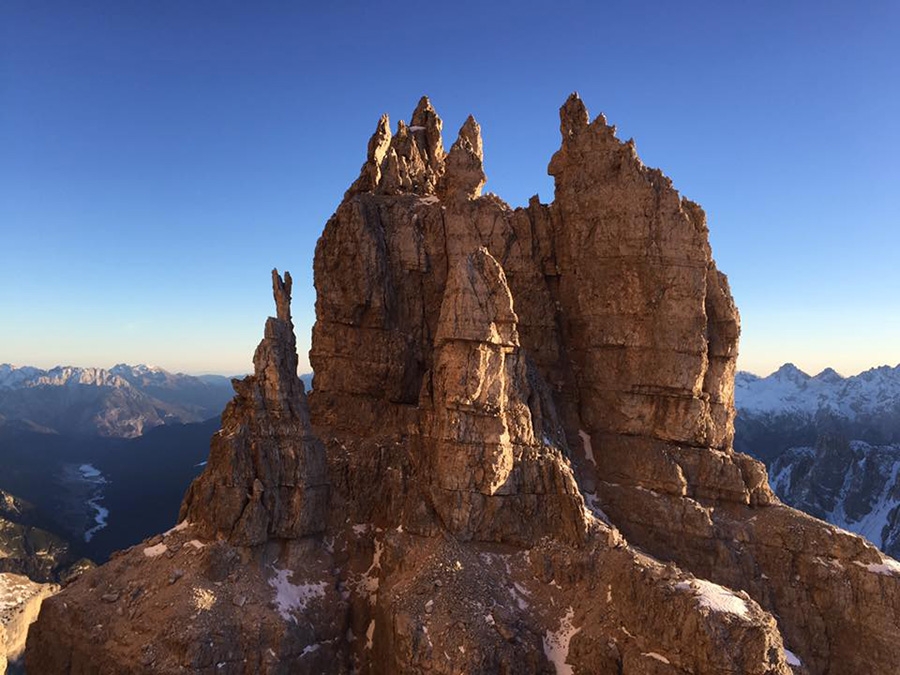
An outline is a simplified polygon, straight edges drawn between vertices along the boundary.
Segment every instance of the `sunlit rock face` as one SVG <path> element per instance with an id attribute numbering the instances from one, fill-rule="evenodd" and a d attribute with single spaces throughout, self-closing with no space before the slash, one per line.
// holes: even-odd
<path id="1" fill-rule="evenodd" d="M 484 189 L 482 129 L 469 117 L 448 153 L 444 151 L 441 120 L 427 99 L 392 133 L 387 116 L 379 120 L 358 178 L 326 225 L 315 253 L 316 316 L 310 358 L 316 374 L 308 404 L 299 385 L 289 309 L 290 280 L 273 277 L 277 311 L 257 352 L 255 374 L 237 386 L 205 471 L 187 494 L 180 526 L 126 552 L 50 599 L 29 638 L 28 665 L 38 673 L 87 672 L 367 673 L 660 673 L 761 674 L 816 673 L 892 673 L 900 659 L 900 567 L 863 540 L 782 506 L 770 492 L 764 466 L 732 450 L 734 370 L 740 321 L 725 278 L 714 266 L 701 207 L 680 197 L 663 174 L 642 165 L 631 142 L 622 143 L 602 116 L 592 121 L 575 94 L 560 110 L 562 145 L 549 164 L 557 186 L 554 202 L 514 209 Z"/>

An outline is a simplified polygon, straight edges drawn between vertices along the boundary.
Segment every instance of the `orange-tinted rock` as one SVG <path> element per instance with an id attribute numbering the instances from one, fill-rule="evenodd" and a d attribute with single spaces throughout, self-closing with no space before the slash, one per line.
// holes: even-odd
<path id="1" fill-rule="evenodd" d="M 433 449 L 431 502 L 446 528 L 458 537 L 530 545 L 543 535 L 577 544 L 583 539 L 587 528 L 584 503 L 567 460 L 555 444 L 564 438 L 548 393 L 535 388 L 542 386 L 536 371 L 529 376 L 529 366 L 520 348 L 512 299 L 503 270 L 486 249 L 482 248 L 456 263 L 450 273 L 436 333 L 431 401 L 422 402 L 434 408 L 430 428 L 426 434 Z"/>

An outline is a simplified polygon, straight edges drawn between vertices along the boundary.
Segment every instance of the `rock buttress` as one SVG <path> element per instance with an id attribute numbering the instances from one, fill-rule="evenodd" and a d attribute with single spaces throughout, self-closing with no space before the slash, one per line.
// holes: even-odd
<path id="1" fill-rule="evenodd" d="M 556 419 L 550 396 L 536 389 L 542 383 L 535 372 L 530 379 L 526 359 L 519 347 L 516 316 L 503 270 L 486 249 L 481 248 L 459 261 L 450 272 L 437 328 L 431 396 L 421 402 L 434 410 L 428 434 L 432 447 L 432 502 L 446 528 L 460 537 L 527 545 L 546 535 L 577 544 L 586 533 L 585 507 L 566 458 L 554 444 L 565 440 L 561 427 Z"/>
<path id="2" fill-rule="evenodd" d="M 321 532 L 325 527 L 328 492 L 324 447 L 311 431 L 303 385 L 297 374 L 298 358 L 290 311 L 291 277 L 287 272 L 283 280 L 274 269 L 272 276 L 277 315 L 266 320 L 264 337 L 254 355 L 254 374 L 234 383 L 236 395 L 223 412 L 221 429 L 214 435 L 207 467 L 191 486 L 182 505 L 180 519 L 190 521 L 207 538 L 221 537 L 236 545 L 252 546 L 262 544 L 271 539 L 292 539 Z"/>

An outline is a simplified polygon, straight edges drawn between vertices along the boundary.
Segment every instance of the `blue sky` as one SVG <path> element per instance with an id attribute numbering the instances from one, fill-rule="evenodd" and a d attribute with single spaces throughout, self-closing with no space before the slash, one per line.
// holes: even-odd
<path id="1" fill-rule="evenodd" d="M 4 0 L 0 10 L 0 361 L 43 366 L 147 362 L 183 372 L 245 372 L 271 307 L 270 268 L 289 269 L 295 278 L 294 314 L 303 361 L 314 316 L 311 264 L 316 239 L 364 160 L 366 144 L 381 112 L 406 120 L 422 93 L 429 95 L 444 120 L 447 146 L 470 111 L 483 127 L 489 190 L 520 206 L 534 193 L 553 199 L 546 165 L 559 143 L 557 110 L 571 91 L 578 90 L 593 115 L 603 112 L 624 138 L 634 137 L 644 163 L 662 168 L 683 194 L 705 206 L 718 267 L 727 273 L 744 322 L 739 367 L 765 374 L 787 360 L 813 373 L 829 365 L 846 374 L 900 360 L 900 168 L 900 2 L 418 3 L 326 3 L 205 1 L 42 2 L 38 0 Z"/>

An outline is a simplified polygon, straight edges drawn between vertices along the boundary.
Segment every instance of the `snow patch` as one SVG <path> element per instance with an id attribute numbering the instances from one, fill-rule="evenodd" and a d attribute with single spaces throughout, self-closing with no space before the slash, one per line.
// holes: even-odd
<path id="1" fill-rule="evenodd" d="M 380 579 L 375 572 L 376 568 L 380 570 L 380 560 L 383 550 L 383 543 L 379 541 L 375 541 L 375 550 L 373 556 L 373 560 L 370 566 L 363 576 L 362 581 L 363 588 L 368 595 L 371 604 L 375 604 L 380 583 Z"/>
<path id="2" fill-rule="evenodd" d="M 858 561 L 854 561 L 854 564 L 866 568 L 869 572 L 887 576 L 900 576 L 900 563 L 889 557 L 883 555 L 881 563 L 873 563 L 865 564 Z"/>
<path id="3" fill-rule="evenodd" d="M 311 599 L 323 597 L 328 583 L 324 582 L 301 584 L 294 584 L 289 580 L 293 575 L 293 570 L 279 570 L 273 567 L 275 574 L 270 578 L 268 583 L 275 591 L 275 603 L 280 616 L 286 621 L 292 620 L 296 623 L 296 617 L 292 614 L 296 611 L 303 612 Z"/>
<path id="4" fill-rule="evenodd" d="M 524 611 L 529 608 L 529 604 L 527 598 L 531 594 L 529 590 L 517 582 L 513 582 L 513 586 L 509 589 L 510 593 L 517 604 L 520 610 Z"/>
<path id="5" fill-rule="evenodd" d="M 791 651 L 786 648 L 785 647 L 784 651 L 788 665 L 795 667 L 801 667 L 802 663 L 800 659 Z"/>
<path id="6" fill-rule="evenodd" d="M 746 602 L 730 590 L 717 584 L 701 579 L 693 579 L 688 581 L 682 581 L 676 584 L 675 589 L 683 591 L 691 591 L 697 598 L 700 606 L 715 612 L 722 612 L 744 617 L 748 615 L 748 608 Z"/>
<path id="7" fill-rule="evenodd" d="M 653 652 L 648 652 L 646 653 L 642 653 L 641 656 L 651 658 L 661 662 L 665 664 L 670 664 L 670 661 L 665 657 L 657 653 Z"/>
<path id="8" fill-rule="evenodd" d="M 591 438 L 589 434 L 583 430 L 580 429 L 578 433 L 582 441 L 583 450 L 587 459 L 596 466 L 596 462 L 593 453 L 592 449 Z"/>
<path id="9" fill-rule="evenodd" d="M 575 614 L 573 608 L 569 607 L 565 615 L 561 620 L 559 628 L 556 632 L 548 631 L 542 638 L 544 654 L 554 666 L 557 675 L 573 675 L 573 668 L 566 663 L 568 655 L 571 638 L 582 629 L 571 624 Z"/>
<path id="10" fill-rule="evenodd" d="M 610 519 L 600 507 L 599 504 L 599 500 L 596 493 L 584 493 L 583 497 L 584 497 L 586 508 L 586 515 L 590 517 L 598 519 L 610 527 L 612 526 Z"/>
<path id="11" fill-rule="evenodd" d="M 146 557 L 151 558 L 155 558 L 160 556 L 168 551 L 168 547 L 164 543 L 160 543 L 143 549 L 143 553 Z"/>
<path id="12" fill-rule="evenodd" d="M 317 643 L 306 646 L 299 656 L 304 656 L 310 653 L 317 651 L 320 647 L 322 643 Z"/>
<path id="13" fill-rule="evenodd" d="M 375 627 L 375 620 L 371 619 L 366 631 L 366 639 L 367 637 L 366 649 L 372 649 L 373 645 L 373 639 Z"/>
<path id="14" fill-rule="evenodd" d="M 184 520 L 179 523 L 165 532 L 164 532 L 162 536 L 165 537 L 177 532 L 180 532 L 184 530 L 189 526 L 189 522 L 186 520 Z"/>

